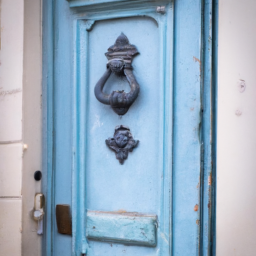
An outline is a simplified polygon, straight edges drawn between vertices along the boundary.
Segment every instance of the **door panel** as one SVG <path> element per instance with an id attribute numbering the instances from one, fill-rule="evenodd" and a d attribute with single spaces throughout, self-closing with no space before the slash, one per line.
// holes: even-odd
<path id="1" fill-rule="evenodd" d="M 149 18 L 125 18 L 121 19 L 98 22 L 89 34 L 89 67 L 89 82 L 87 108 L 88 119 L 87 124 L 86 176 L 87 208 L 92 210 L 137 212 L 159 214 L 160 202 L 159 198 L 161 175 L 162 169 L 157 167 L 162 163 L 161 147 L 163 147 L 162 134 L 162 93 L 159 84 L 160 64 L 158 30 L 156 22 Z M 139 96 L 126 114 L 120 117 L 107 105 L 102 104 L 94 97 L 94 86 L 106 69 L 106 60 L 105 53 L 108 47 L 112 45 L 122 31 L 129 39 L 131 44 L 135 45 L 140 53 L 133 61 L 134 74 L 137 81 L 141 86 Z M 129 155 L 122 166 L 113 152 L 109 150 L 105 144 L 106 139 L 113 136 L 114 130 L 116 125 L 124 125 L 130 127 L 134 139 L 139 139 L 139 145 Z M 118 77 L 112 73 L 104 88 L 109 95 L 114 90 L 130 90 L 127 80 L 123 77 Z"/>
<path id="2" fill-rule="evenodd" d="M 156 216 L 158 229 L 155 230 L 154 239 L 159 241 L 154 248 L 138 247 L 136 241 L 133 246 L 119 245 L 110 246 L 108 255 L 123 253 L 124 249 L 127 255 L 140 255 L 143 251 L 149 255 L 155 255 L 158 249 L 166 250 L 168 245 L 163 244 L 160 235 L 165 236 L 169 239 L 170 212 L 164 217 L 163 205 L 166 210 L 170 209 L 169 193 L 170 189 L 171 156 L 166 158 L 171 151 L 171 134 L 172 124 L 171 111 L 172 102 L 171 91 L 172 85 L 171 56 L 171 45 L 166 46 L 166 32 L 168 27 L 170 39 L 172 34 L 172 8 L 169 8 L 168 16 L 157 13 L 153 7 L 145 10 L 136 9 L 129 12 L 125 10 L 109 14 L 93 15 L 91 19 L 80 19 L 75 21 L 75 74 L 75 105 L 74 114 L 76 122 L 74 133 L 76 154 L 74 170 L 73 193 L 78 195 L 78 199 L 73 202 L 73 211 L 78 212 L 77 216 L 72 220 L 78 225 L 72 228 L 77 236 L 75 242 L 75 253 L 79 254 L 79 251 L 87 252 L 92 255 L 101 255 L 106 245 L 91 241 L 86 242 L 86 210 L 147 214 Z M 111 110 L 110 106 L 101 104 L 95 97 L 94 92 L 95 85 L 106 69 L 106 58 L 104 54 L 108 47 L 112 45 L 121 32 L 128 36 L 130 43 L 135 45 L 140 53 L 133 61 L 134 74 L 141 88 L 139 97 L 126 114 L 121 117 Z M 114 130 L 117 125 L 123 125 L 129 127 L 134 138 L 140 140 L 139 145 L 129 156 L 123 165 L 120 165 L 112 151 L 107 148 L 104 141 L 108 138 L 113 136 Z M 112 74 L 105 86 L 105 93 L 109 94 L 113 90 L 130 90 L 124 77 L 119 77 Z M 126 243 L 126 236 L 124 236 L 120 243 Z M 116 222 L 121 221 L 116 214 Z M 79 210 L 80 202 L 84 205 Z M 111 224 L 109 224 L 109 231 L 111 234 Z M 164 129 L 167 123 L 169 128 Z M 106 239 L 97 237 L 102 241 Z M 169 138 L 163 141 L 163 137 Z M 146 231 L 145 236 L 149 235 Z"/>
<path id="3" fill-rule="evenodd" d="M 75 0 L 69 2 L 57 0 L 51 5 L 54 18 L 53 27 L 52 91 L 48 85 L 48 98 L 53 99 L 48 114 L 48 129 L 53 131 L 48 137 L 48 147 L 52 146 L 52 152 L 48 159 L 46 233 L 46 255 L 77 255 L 102 256 L 125 255 L 129 256 L 178 255 L 199 255 L 200 251 L 202 232 L 201 226 L 203 189 L 201 181 L 204 177 L 202 170 L 203 143 L 202 138 L 202 68 L 201 64 L 202 44 L 201 1 L 162 1 L 140 0 L 136 1 L 116 0 L 97 1 Z M 119 116 L 108 106 L 101 103 L 95 98 L 94 87 L 106 70 L 107 59 L 105 54 L 121 33 L 125 34 L 131 44 L 135 45 L 139 53 L 133 60 L 132 65 L 134 75 L 140 87 L 140 94 L 124 116 Z M 121 166 L 114 152 L 107 147 L 105 140 L 112 137 L 116 127 L 122 125 L 129 127 L 133 138 L 140 141 Z M 70 204 L 72 219 L 72 236 L 57 233 L 55 207 L 59 204 Z M 125 77 L 112 74 L 104 86 L 104 93 L 109 94 L 115 90 L 130 91 L 130 87 Z"/>

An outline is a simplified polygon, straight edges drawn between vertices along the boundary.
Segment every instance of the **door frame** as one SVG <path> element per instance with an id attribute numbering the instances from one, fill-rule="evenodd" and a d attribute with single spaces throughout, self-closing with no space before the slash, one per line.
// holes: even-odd
<path id="1" fill-rule="evenodd" d="M 201 144 L 201 155 L 200 178 L 199 187 L 200 191 L 199 208 L 200 220 L 198 232 L 199 239 L 198 244 L 199 248 L 198 255 L 205 256 L 215 255 L 216 240 L 215 235 L 216 227 L 215 223 L 216 201 L 216 128 L 217 86 L 217 58 L 218 16 L 218 0 L 201 0 L 201 10 L 202 32 L 201 53 L 200 60 L 195 57 L 194 61 L 199 63 L 201 71 L 201 111 L 200 115 L 201 119 L 201 125 L 199 133 Z M 54 177 L 53 173 L 55 162 L 54 154 L 55 150 L 54 140 L 55 136 L 54 123 L 54 68 L 54 26 L 55 22 L 54 17 L 55 0 L 44 0 L 43 3 L 43 97 L 43 179 L 43 189 L 46 199 L 43 246 L 43 255 L 52 256 L 53 247 L 52 232 L 55 215 L 55 210 L 54 191 L 53 187 L 54 183 Z M 178 0 L 174 0 L 174 32 L 177 24 L 175 9 L 175 2 Z M 175 52 L 175 39 L 174 42 L 174 62 L 176 61 Z M 118 0 L 122 2 L 127 0 Z"/>

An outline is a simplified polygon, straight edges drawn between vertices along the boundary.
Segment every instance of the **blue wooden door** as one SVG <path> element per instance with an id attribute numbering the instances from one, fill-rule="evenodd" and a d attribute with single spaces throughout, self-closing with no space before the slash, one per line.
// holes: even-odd
<path id="1" fill-rule="evenodd" d="M 58 0 L 44 2 L 44 52 L 45 96 L 47 103 L 45 128 L 46 132 L 45 167 L 47 174 L 45 180 L 45 191 L 47 202 L 45 228 L 45 255 L 132 256 L 179 256 L 211 255 L 211 205 L 209 201 L 211 197 L 212 125 L 211 117 L 212 107 L 210 92 L 211 76 L 210 69 L 211 45 L 208 40 L 211 32 L 210 25 L 211 2 L 194 1 L 150 0 L 129 1 L 125 0 Z M 103 105 L 95 96 L 95 86 L 104 74 L 110 70 L 110 65 L 114 66 L 101 92 L 101 97 L 111 97 L 113 91 L 131 91 L 130 86 L 135 83 L 140 87 L 140 92 L 125 114 L 116 114 L 124 108 L 111 105 L 114 99 L 107 100 Z M 69 205 L 71 210 L 72 234 L 65 234 L 60 232 L 56 218 L 56 207 L 60 205 Z M 126 71 L 120 75 L 112 71 L 119 65 Z M 125 151 L 127 141 L 123 141 L 128 139 L 133 148 Z M 117 142 L 121 138 L 125 148 Z M 206 55 L 204 48 L 210 48 Z M 134 50 L 136 54 L 130 54 Z"/>

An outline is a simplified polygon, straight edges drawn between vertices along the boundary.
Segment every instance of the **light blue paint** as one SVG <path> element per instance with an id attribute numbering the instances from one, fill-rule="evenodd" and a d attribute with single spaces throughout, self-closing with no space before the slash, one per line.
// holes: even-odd
<path id="1" fill-rule="evenodd" d="M 199 255 L 200 245 L 200 180 L 201 158 L 201 93 L 200 65 L 202 46 L 202 33 L 201 12 L 202 8 L 200 0 L 176 1 L 174 6 L 175 14 L 175 30 L 174 35 L 175 39 L 174 54 L 174 103 L 173 166 L 173 244 L 172 255 Z M 195 205 L 199 205 L 199 211 L 194 211 Z"/>
<path id="2" fill-rule="evenodd" d="M 203 72 L 202 81 L 203 86 L 202 90 L 203 108 L 202 118 L 203 122 L 202 130 L 202 134 L 204 146 L 204 151 L 202 156 L 203 160 L 203 163 L 201 175 L 201 184 L 202 189 L 201 198 L 201 223 L 202 221 L 201 230 L 201 255 L 211 255 L 212 251 L 211 243 L 212 225 L 211 221 L 212 217 L 212 195 L 213 191 L 212 184 L 212 180 L 214 179 L 213 172 L 213 153 L 214 133 L 213 128 L 214 128 L 212 120 L 214 103 L 213 85 L 213 61 L 212 57 L 213 53 L 213 18 L 212 14 L 213 8 L 213 0 L 206 0 L 204 3 L 203 30 L 204 35 L 203 40 L 204 47 L 203 48 L 203 57 L 202 64 L 204 68 Z"/>
<path id="3" fill-rule="evenodd" d="M 212 90 L 212 106 L 213 104 L 212 113 L 213 116 L 212 125 L 213 134 L 212 139 L 212 179 L 211 208 L 211 220 L 210 218 L 211 226 L 211 232 L 209 240 L 210 240 L 209 247 L 209 255 L 216 256 L 216 194 L 217 190 L 216 186 L 217 180 L 216 181 L 217 175 L 217 166 L 216 168 L 217 159 L 216 161 L 217 155 L 217 109 L 218 103 L 217 105 L 218 98 L 217 100 L 218 90 L 218 22 L 219 0 L 213 0 L 212 11 L 213 12 L 212 17 L 213 17 L 212 24 L 213 37 L 212 44 L 213 49 L 212 53 L 212 85 L 213 83 Z"/>
<path id="4" fill-rule="evenodd" d="M 44 18 L 43 35 L 44 33 L 43 42 L 43 110 L 43 122 L 44 126 L 43 133 L 43 181 L 42 179 L 43 190 L 46 200 L 44 222 L 44 224 L 43 255 L 52 255 L 53 246 L 54 242 L 52 234 L 54 227 L 53 225 L 55 216 L 52 214 L 54 211 L 54 191 L 53 162 L 53 117 L 54 119 L 53 110 L 53 43 L 54 34 L 53 15 L 54 11 L 53 7 L 53 3 L 50 1 L 45 1 L 43 7 Z"/>
<path id="5" fill-rule="evenodd" d="M 200 0 L 191 1 L 179 0 L 174 4 L 168 1 L 86 0 L 76 0 L 68 2 L 61 0 L 45 0 L 44 11 L 44 96 L 47 100 L 47 135 L 48 143 L 45 152 L 47 164 L 47 183 L 44 187 L 47 199 L 46 222 L 45 255 L 78 255 L 85 252 L 89 255 L 126 255 L 130 256 L 177 255 L 208 255 L 210 244 L 202 223 L 208 225 L 212 218 L 205 209 L 206 195 L 206 187 L 199 183 L 207 177 L 206 163 L 202 168 L 202 155 L 207 161 L 211 158 L 212 152 L 201 153 L 209 134 L 211 109 L 205 113 L 202 120 L 201 108 L 203 103 L 210 107 L 209 95 L 208 86 L 210 76 L 200 76 L 200 66 L 197 58 L 204 64 L 205 37 L 201 32 L 205 27 L 201 19 L 204 8 Z M 131 43 L 136 45 L 140 54 L 134 60 L 133 64 L 135 76 L 141 87 L 140 95 L 125 116 L 120 119 L 109 107 L 98 102 L 93 93 L 94 86 L 105 70 L 106 58 L 104 54 L 109 46 L 113 44 L 121 32 L 125 32 Z M 156 215 L 158 219 L 158 228 L 156 229 L 157 243 L 156 247 L 132 246 L 87 240 L 89 217 L 86 210 L 111 211 L 125 211 Z M 122 167 L 113 154 L 104 144 L 105 139 L 112 136 L 115 126 L 121 124 L 129 126 L 135 139 L 141 140 L 139 145 Z M 54 210 L 56 203 L 72 205 L 73 237 L 57 234 Z M 118 88 L 129 90 L 128 84 L 123 80 L 112 75 L 104 89 L 108 92 Z M 155 11 L 157 5 L 166 5 L 166 14 L 160 14 Z M 122 225 L 122 220 L 117 218 L 116 226 Z M 193 207 L 199 204 L 199 211 L 195 212 Z M 110 227 L 103 231 L 107 233 L 112 231 Z M 201 73 L 205 69 L 201 63 Z"/>
<path id="6" fill-rule="evenodd" d="M 148 8 L 150 4 L 152 6 L 164 5 L 169 1 L 165 0 L 68 0 L 71 7 L 76 8 L 80 8 L 76 10 L 84 10 L 88 11 L 89 10 L 95 12 L 95 10 L 103 9 L 106 8 L 112 10 L 120 8 L 125 9 L 131 9 L 131 7 L 136 7 L 140 6 L 141 7 Z"/>
<path id="7" fill-rule="evenodd" d="M 79 245 L 86 241 L 85 235 L 81 232 L 86 229 L 86 221 L 83 215 L 85 209 L 111 211 L 122 209 L 133 211 L 156 214 L 159 216 L 159 240 L 160 253 L 164 254 L 169 251 L 170 241 L 170 211 L 165 216 L 160 207 L 170 208 L 170 184 L 171 158 L 166 157 L 171 153 L 171 126 L 172 117 L 166 117 L 167 109 L 171 110 L 171 75 L 167 70 L 171 70 L 170 62 L 171 56 L 171 44 L 167 46 L 166 41 L 166 32 L 168 28 L 172 29 L 172 15 L 162 15 L 155 12 L 155 8 L 149 8 L 145 10 L 110 12 L 102 14 L 90 15 L 90 20 L 84 20 L 80 18 L 75 26 L 77 31 L 75 41 L 76 49 L 75 60 L 76 66 L 75 75 L 77 88 L 75 92 L 77 102 L 75 111 L 78 125 L 87 123 L 87 127 L 83 128 L 85 135 L 87 130 L 87 139 L 80 138 L 80 129 L 75 129 L 76 152 L 75 177 L 73 188 L 79 202 L 88 202 L 84 207 L 73 205 L 76 227 L 74 231 L 74 248 L 77 254 L 80 250 Z M 133 65 L 136 78 L 141 87 L 141 93 L 127 114 L 120 119 L 109 107 L 99 103 L 94 96 L 94 87 L 98 80 L 105 71 L 106 67 L 106 58 L 104 54 L 109 46 L 114 43 L 120 32 L 124 32 L 128 37 L 131 43 L 136 45 L 140 53 L 135 59 Z M 102 142 L 113 134 L 115 126 L 120 124 L 129 126 L 134 137 L 140 140 L 139 150 L 129 155 L 129 159 L 122 168 L 111 152 Z M 106 90 L 110 91 L 114 90 L 116 85 L 121 89 L 129 90 L 125 81 L 112 75 L 106 85 Z M 99 247 L 91 245 L 89 254 L 99 254 Z M 137 248 L 132 246 L 126 254 L 136 255 Z M 169 138 L 168 151 L 164 147 L 165 141 L 161 138 Z M 78 183 L 87 179 L 86 192 L 84 192 L 84 184 L 79 186 Z M 86 166 L 79 163 L 79 159 L 86 157 Z M 83 155 L 79 152 L 86 144 L 87 150 Z M 150 161 L 146 156 L 159 154 Z M 154 255 L 157 249 L 149 251 L 147 255 Z M 170 53 L 168 62 L 165 57 L 166 51 Z M 89 66 L 94 68 L 87 68 L 88 63 L 83 60 L 89 60 Z M 154 63 L 156 66 L 148 66 L 148 63 Z M 169 124 L 163 131 L 164 123 Z M 124 18 L 117 22 L 114 18 Z M 152 124 L 152 118 L 158 123 Z M 80 175 L 86 172 L 86 178 Z M 112 248 L 112 253 L 115 253 L 116 248 Z M 170 93 L 164 97 L 165 91 Z M 85 57 L 89 50 L 88 58 Z M 164 168 L 158 168 L 159 164 Z M 168 19 L 168 26 L 165 25 Z M 153 137 L 152 134 L 159 134 Z M 147 142 L 151 144 L 149 148 Z M 78 163 L 81 167 L 76 167 Z M 164 86 L 155 86 L 157 84 Z"/>
<path id="8" fill-rule="evenodd" d="M 87 238 L 101 241 L 118 243 L 134 245 L 149 246 L 156 246 L 157 241 L 156 236 L 157 221 L 157 217 L 153 216 L 139 215 L 135 213 L 123 213 L 103 212 L 87 211 L 87 224 L 86 228 L 87 232 Z"/>

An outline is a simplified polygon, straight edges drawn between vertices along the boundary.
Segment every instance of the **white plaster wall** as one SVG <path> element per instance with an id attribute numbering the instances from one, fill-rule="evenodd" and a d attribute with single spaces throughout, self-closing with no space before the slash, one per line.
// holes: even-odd
<path id="1" fill-rule="evenodd" d="M 41 181 L 34 181 L 34 172 L 37 170 L 41 170 L 42 164 L 42 99 L 42 56 L 41 14 L 41 0 L 24 0 L 24 41 L 23 84 L 23 140 L 28 146 L 28 148 L 24 154 L 23 159 L 23 170 L 22 181 L 23 185 L 22 190 L 23 197 L 22 214 L 22 223 L 23 227 L 22 240 L 22 255 L 27 256 L 41 256 L 41 246 L 42 236 L 37 235 L 37 222 L 32 219 L 31 214 L 33 212 L 34 204 L 34 195 L 41 192 Z"/>
<path id="2" fill-rule="evenodd" d="M 41 95 L 42 91 L 41 86 L 42 59 L 41 52 L 42 39 L 41 30 L 41 0 L 0 0 L 1 13 L 0 20 L 0 135 L 0 256 L 4 255 L 19 256 L 37 256 L 41 255 L 41 243 L 42 237 L 37 234 L 37 224 L 32 217 L 34 205 L 34 197 L 36 192 L 41 192 L 41 182 L 35 181 L 33 175 L 36 170 L 41 170 L 41 139 L 42 133 L 41 120 L 42 116 L 41 103 Z M 26 151 L 23 145 L 27 145 Z"/>
<path id="3" fill-rule="evenodd" d="M 256 179 L 256 0 L 219 0 L 219 57 L 218 70 L 219 74 L 218 83 L 218 112 L 217 183 L 217 256 L 252 256 L 256 255 L 256 187 L 255 183 Z M 241 86 L 241 80 L 245 80 L 245 91 Z"/>
<path id="4" fill-rule="evenodd" d="M 22 88 L 23 66 L 23 20 L 24 16 L 23 7 L 23 0 L 1 0 L 1 14 L 0 19 L 1 23 L 0 36 L 0 125 L 0 255 L 8 255 L 17 256 L 21 255 L 21 243 L 22 225 L 21 221 L 22 197 L 21 187 L 23 146 L 22 141 Z"/>

